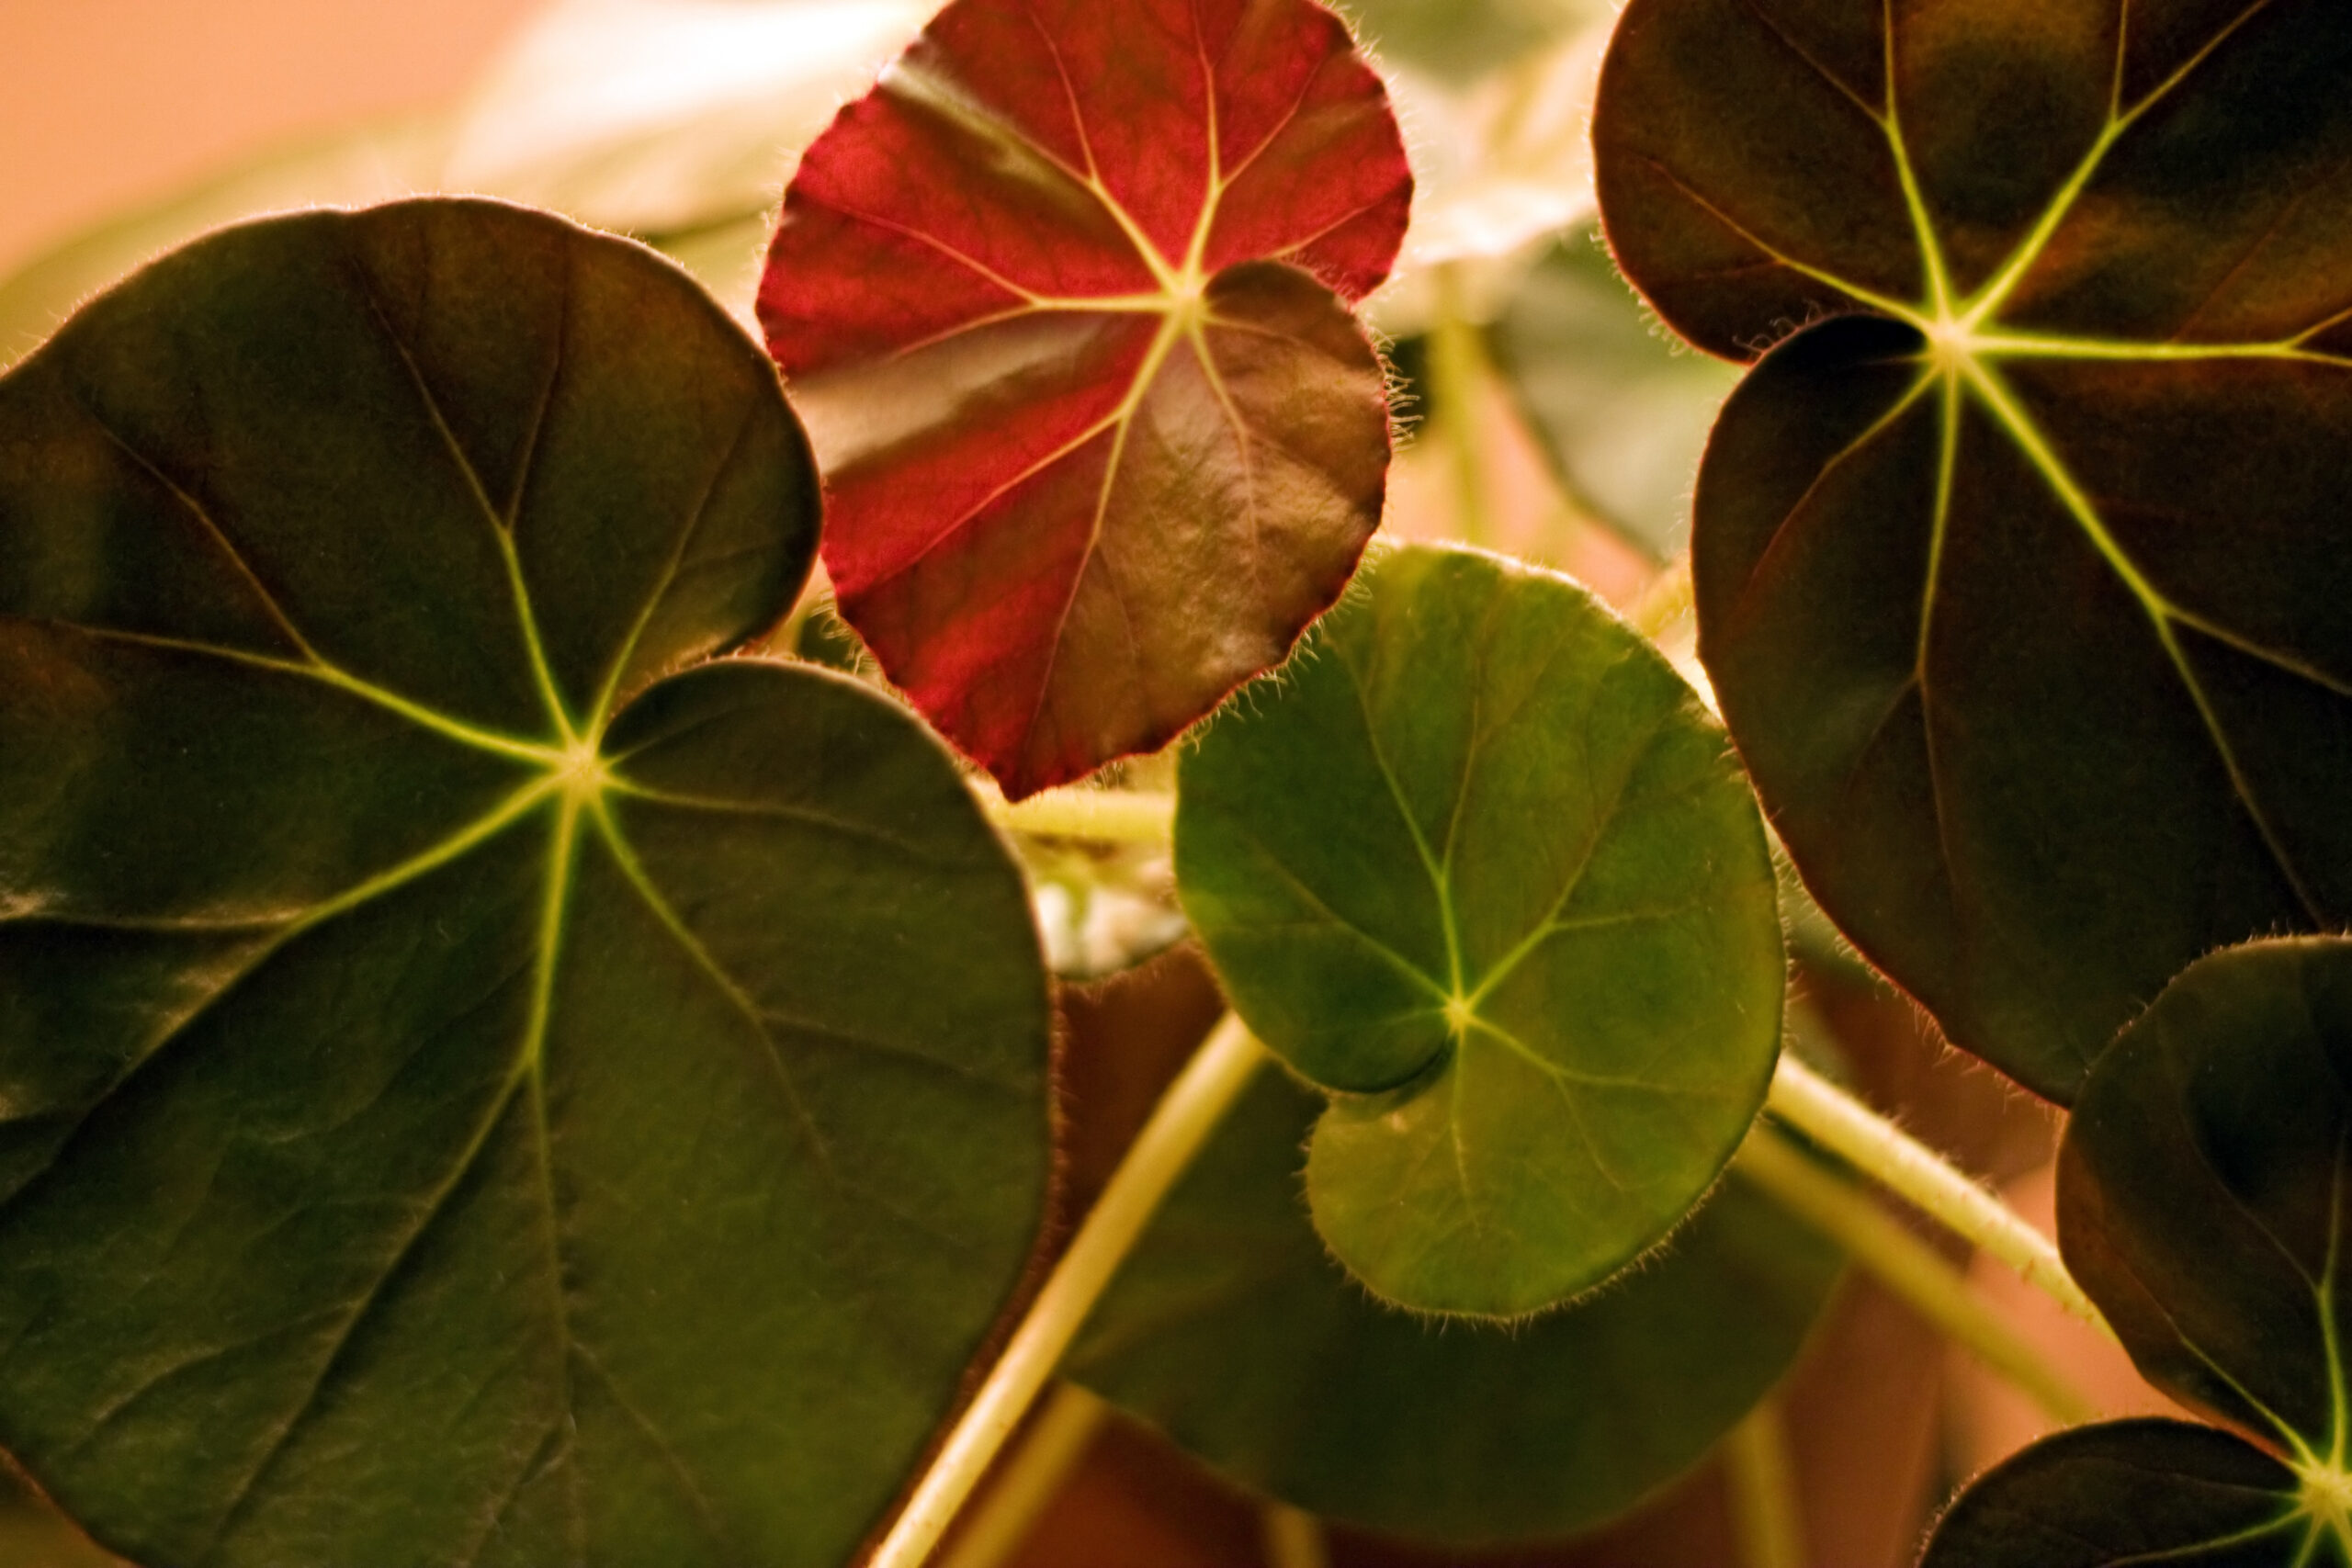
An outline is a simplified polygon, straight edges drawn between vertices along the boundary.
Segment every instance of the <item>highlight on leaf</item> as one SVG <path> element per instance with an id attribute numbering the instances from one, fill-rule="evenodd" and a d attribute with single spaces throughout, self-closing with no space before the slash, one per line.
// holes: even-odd
<path id="1" fill-rule="evenodd" d="M 1600 1283 L 1657 1244 L 1709 1192 L 1755 1117 L 1778 1054 L 1784 976 L 1773 874 L 1758 815 L 1720 728 L 1661 655 L 1566 578 L 1464 549 L 1413 546 L 1378 557 L 1274 686 L 1224 713 L 1182 761 L 1175 843 L 1179 894 L 1234 1007 L 1262 1041 L 1332 1100 L 1310 1143 L 1306 1189 L 1317 1228 L 1340 1259 L 1379 1297 L 1422 1311 L 1513 1318 L 1555 1305 Z"/>
<path id="2" fill-rule="evenodd" d="M 2340 926 L 2352 908 L 2352 603 L 2340 539 L 2352 455 L 2352 17 L 2330 0 L 2152 9 L 2086 0 L 1924 7 L 1812 5 L 1805 0 L 1633 0 L 1605 66 L 1595 134 L 1604 225 L 1620 265 L 1670 324 L 1706 350 L 1758 363 L 1716 424 L 1697 487 L 1693 564 L 1702 658 L 1760 794 L 1813 892 L 1861 949 L 1933 1011 L 1950 1037 L 2047 1097 L 2068 1100 L 2113 1032 L 2195 956 L 2266 931 Z"/>
<path id="3" fill-rule="evenodd" d="M 954 0 L 868 96 L 850 106 L 801 158 L 770 254 L 759 314 L 813 437 L 831 496 L 824 558 L 842 612 L 917 707 L 1017 798 L 1170 739 L 1288 650 L 1300 630 L 1338 596 L 1380 516 L 1389 444 L 1383 367 L 1349 307 L 1385 277 L 1404 232 L 1412 183 L 1385 94 L 1337 17 L 1308 0 L 1159 0 L 1112 8 L 1083 0 Z"/>

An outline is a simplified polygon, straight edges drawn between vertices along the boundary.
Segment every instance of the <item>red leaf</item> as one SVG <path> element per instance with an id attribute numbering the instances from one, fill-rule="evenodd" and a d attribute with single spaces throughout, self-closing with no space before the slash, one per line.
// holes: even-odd
<path id="1" fill-rule="evenodd" d="M 1379 515 L 1389 446 L 1383 370 L 1348 307 L 1384 278 L 1406 228 L 1411 180 L 1384 90 L 1335 17 L 1306 0 L 954 0 L 869 96 L 847 107 L 799 163 L 761 290 L 759 313 L 825 467 L 831 495 L 824 553 L 841 609 L 916 705 L 1017 797 L 1170 740 L 1250 676 L 1273 664 L 1340 591 Z"/>

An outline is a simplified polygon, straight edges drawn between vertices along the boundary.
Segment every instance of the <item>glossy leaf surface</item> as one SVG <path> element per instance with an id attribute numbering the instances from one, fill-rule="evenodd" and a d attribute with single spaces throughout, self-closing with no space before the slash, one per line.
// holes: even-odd
<path id="1" fill-rule="evenodd" d="M 1589 227 L 1566 238 L 1535 265 L 1492 330 L 1496 357 L 1564 483 L 1579 500 L 1658 559 L 1673 556 L 1688 540 L 1691 491 L 1705 438 L 1738 373 L 1716 359 L 1668 345 L 1622 280 Z"/>
<path id="2" fill-rule="evenodd" d="M 2296 1477 L 2277 1461 L 2235 1436 L 2194 1424 L 2153 1418 L 2098 1424 L 2057 1434 L 2030 1447 L 1977 1480 L 1941 1519 L 1919 1568 L 2113 1568 L 2160 1563 L 2192 1568 L 2327 1568 L 2348 1562 L 2335 1541 L 2311 1539 L 2310 1521 L 2296 1504 Z"/>
<path id="3" fill-rule="evenodd" d="M 1963 1045 L 2063 1101 L 2117 1028 L 2199 953 L 2268 931 L 2335 925 L 2352 914 L 2352 594 L 2340 542 L 2352 455 L 2352 13 L 2328 0 L 2119 7 L 2103 0 L 1878 7 L 1785 0 L 1634 0 L 1605 69 L 1595 141 L 1605 223 L 1626 274 L 1676 329 L 1709 351 L 1743 359 L 1779 343 L 1724 410 L 1698 484 L 1694 562 L 1703 658 L 1761 795 L 1823 907 Z"/>
<path id="4" fill-rule="evenodd" d="M 313 214 L 222 232 L 104 296 L 0 385 L 0 1443 L 113 1550 L 153 1563 L 838 1563 L 873 1525 L 943 1413 L 1026 1257 L 1046 1180 L 1045 998 L 1020 880 L 940 750 L 892 705 L 852 682 L 799 667 L 713 659 L 778 620 L 806 574 L 818 517 L 811 461 L 766 359 L 688 278 L 638 246 L 478 201 Z"/>
<path id="5" fill-rule="evenodd" d="M 1281 659 L 1304 626 L 1336 598 L 1380 514 L 1389 444 L 1382 368 L 1348 306 L 1384 277 L 1404 231 L 1411 185 L 1385 96 L 1337 18 L 1307 0 L 1160 0 L 1113 8 L 1087 0 L 955 0 L 869 96 L 851 106 L 805 155 L 788 194 L 760 299 L 761 320 L 811 430 L 831 497 L 824 557 L 843 613 L 923 713 L 1018 797 L 1171 739 L 1241 682 Z"/>
<path id="6" fill-rule="evenodd" d="M 1355 1526 L 1465 1545 L 1562 1535 L 1607 1521 L 1691 1466 L 1791 1366 L 1839 1271 L 1837 1249 L 1737 1182 L 1729 1186 L 1648 1266 L 1578 1304 L 1513 1328 L 1419 1320 L 1373 1303 L 1330 1262 L 1298 1205 L 1299 1149 L 1317 1098 L 1272 1072 L 1234 1110 L 1109 1292 L 1072 1355 L 1071 1373 L 1244 1484 Z"/>
<path id="7" fill-rule="evenodd" d="M 1719 728 L 1662 658 L 1569 580 L 1466 550 L 1412 547 L 1381 557 L 1362 574 L 1366 592 L 1328 616 L 1280 683 L 1226 713 L 1182 761 L 1175 840 L 1180 896 L 1235 1007 L 1265 1043 L 1334 1098 L 1312 1141 L 1307 1183 L 1317 1226 L 1342 1261 L 1380 1296 L 1418 1309 L 1501 1316 L 1537 1311 L 1598 1284 L 1660 1240 L 1712 1185 L 1757 1112 L 1778 1050 L 1783 972 L 1772 872 L 1758 815 Z"/>

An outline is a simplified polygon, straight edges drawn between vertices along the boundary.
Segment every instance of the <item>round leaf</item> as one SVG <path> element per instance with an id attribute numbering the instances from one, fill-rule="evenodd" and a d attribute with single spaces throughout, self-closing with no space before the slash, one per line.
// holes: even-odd
<path id="1" fill-rule="evenodd" d="M 2351 1561 L 2295 1502 L 2296 1477 L 2277 1461 L 2230 1434 L 2187 1423 L 2153 1418 L 2099 1424 L 2060 1433 L 2022 1450 L 1975 1482 L 1940 1520 L 1919 1568 L 2112 1568 L 2159 1563 L 2216 1568 L 2312 1568 Z"/>
<path id="2" fill-rule="evenodd" d="M 2352 1435 L 2352 1399 L 2339 1347 L 2352 1339 L 2352 1308 L 2336 1283 L 2352 1216 L 2341 1199 L 2352 1175 L 2352 939 L 2288 939 L 2230 950 L 2192 965 L 2119 1039 L 2086 1080 L 2061 1150 L 2059 1210 L 2062 1245 L 2071 1269 L 2108 1316 L 2143 1374 L 2172 1395 L 2312 1461 L 2342 1467 Z"/>
<path id="3" fill-rule="evenodd" d="M 1022 1269 L 1046 1181 L 1045 996 L 1020 881 L 942 751 L 887 700 L 828 672 L 712 658 L 778 620 L 807 572 L 818 508 L 808 450 L 764 357 L 684 276 L 639 247 L 509 208 L 469 201 L 305 215 L 225 232 L 163 261 L 87 309 L 0 389 L 0 1441 L 111 1549 L 147 1562 L 838 1563 L 875 1524 Z"/>
<path id="4" fill-rule="evenodd" d="M 1109 1291 L 1070 1358 L 1071 1375 L 1154 1425 L 1238 1482 L 1352 1525 L 1466 1546 L 1563 1535 L 1608 1521 L 1693 1465 L 1791 1366 L 1838 1275 L 1838 1249 L 1740 1184 L 1730 1185 L 1648 1266 L 1586 1301 L 1523 1325 L 1428 1323 L 1369 1302 L 1330 1262 L 1298 1207 L 1298 1149 L 1317 1100 L 1279 1075 L 1269 1074 L 1238 1104 Z"/>
<path id="5" fill-rule="evenodd" d="M 1287 649 L 1302 627 L 1337 597 L 1380 515 L 1389 444 L 1383 371 L 1348 306 L 1384 277 L 1404 232 L 1411 183 L 1384 93 L 1336 17 L 1307 0 L 1165 0 L 1119 8 L 1085 1 L 955 0 L 868 96 L 851 106 L 805 154 L 788 194 L 760 299 L 760 316 L 812 432 L 832 501 L 824 556 L 842 606 L 895 683 L 1016 798 L 1167 741 Z"/>
<path id="6" fill-rule="evenodd" d="M 1690 493 L 1705 436 L 1738 373 L 1715 359 L 1668 346 L 1619 276 L 1595 235 L 1588 230 L 1565 240 L 1535 265 L 1491 331 L 1496 357 L 1561 479 L 1578 498 L 1658 559 L 1673 556 L 1687 541 Z"/>
<path id="7" fill-rule="evenodd" d="M 2337 925 L 2352 911 L 2352 602 L 2339 535 L 2351 479 L 2352 14 L 2327 0 L 2170 8 L 2155 17 L 2101 0 L 1888 8 L 1721 0 L 1634 0 L 1606 65 L 1595 132 L 1602 213 L 1620 265 L 1672 326 L 1709 351 L 1744 359 L 1779 342 L 1723 413 L 1698 483 L 1693 551 L 1702 658 L 1760 794 L 1824 908 L 1962 1043 L 2045 1095 L 2066 1100 L 2112 1032 L 2197 954 L 2265 931 Z"/>
<path id="8" fill-rule="evenodd" d="M 1365 592 L 1329 615 L 1278 685 L 1221 718 L 1182 762 L 1175 841 L 1180 895 L 1234 1005 L 1262 1040 L 1335 1098 L 1312 1141 L 1307 1184 L 1317 1225 L 1340 1258 L 1378 1295 L 1418 1309 L 1491 1315 L 1525 1314 L 1590 1289 L 1659 1241 L 1713 1183 L 1758 1111 L 1777 1054 L 1784 973 L 1771 866 L 1758 814 L 1719 729 L 1665 660 L 1569 580 L 1466 550 L 1413 547 L 1384 556 L 1364 571 Z"/>

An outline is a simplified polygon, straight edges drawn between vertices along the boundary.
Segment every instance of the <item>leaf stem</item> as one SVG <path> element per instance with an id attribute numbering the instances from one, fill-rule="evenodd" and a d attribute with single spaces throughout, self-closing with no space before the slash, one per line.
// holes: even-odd
<path id="1" fill-rule="evenodd" d="M 1173 1183 L 1263 1061 L 1267 1053 L 1235 1015 L 1227 1013 L 1168 1089 L 1050 1275 L 1003 1352 L 869 1562 L 869 1568 L 914 1568 L 925 1562 L 946 1527 L 1011 1435 Z"/>
<path id="2" fill-rule="evenodd" d="M 1766 1105 L 1770 1113 L 2014 1270 L 2075 1316 L 2112 1339 L 2113 1330 L 2068 1271 L 2055 1246 L 1994 1194 L 1883 1116 L 1785 1052 L 1772 1078 Z"/>
<path id="3" fill-rule="evenodd" d="M 1446 263 L 1436 269 L 1437 318 L 1429 333 L 1427 364 L 1431 422 L 1445 440 L 1453 487 L 1455 534 L 1466 543 L 1492 547 L 1498 544 L 1487 490 L 1482 418 L 1490 373 L 1480 328 L 1467 317 L 1457 263 Z"/>
<path id="4" fill-rule="evenodd" d="M 1322 1522 L 1313 1514 L 1270 1497 L 1261 1504 L 1261 1523 L 1264 1559 L 1269 1568 L 1330 1568 L 1330 1556 Z"/>
<path id="5" fill-rule="evenodd" d="M 2095 1420 L 2097 1408 L 2003 1317 L 1971 1290 L 1961 1272 L 1882 1208 L 1867 1190 L 1826 1170 L 1770 1123 L 1759 1120 L 1736 1157 L 1732 1168 L 1798 1217 L 1841 1245 L 1854 1260 L 1925 1317 L 2034 1400 L 2050 1416 L 2066 1426 Z"/>
<path id="6" fill-rule="evenodd" d="M 1008 801 L 992 782 L 975 777 L 972 786 L 989 818 L 1001 829 L 1026 836 L 1068 838 L 1111 843 L 1165 844 L 1170 840 L 1177 800 L 1172 793 L 1114 790 L 1084 785 L 1049 790 L 1016 803 Z"/>
<path id="7" fill-rule="evenodd" d="M 1807 1562 L 1794 1470 L 1780 1399 L 1776 1395 L 1762 1402 L 1725 1438 L 1724 1454 L 1730 1506 L 1740 1548 L 1742 1568 L 1804 1568 Z"/>
<path id="8" fill-rule="evenodd" d="M 1023 1544 L 1048 1504 L 1087 1452 L 1110 1412 L 1104 1401 L 1074 1382 L 1058 1383 L 959 1534 L 955 1549 L 944 1559 L 943 1568 L 999 1568 Z"/>

